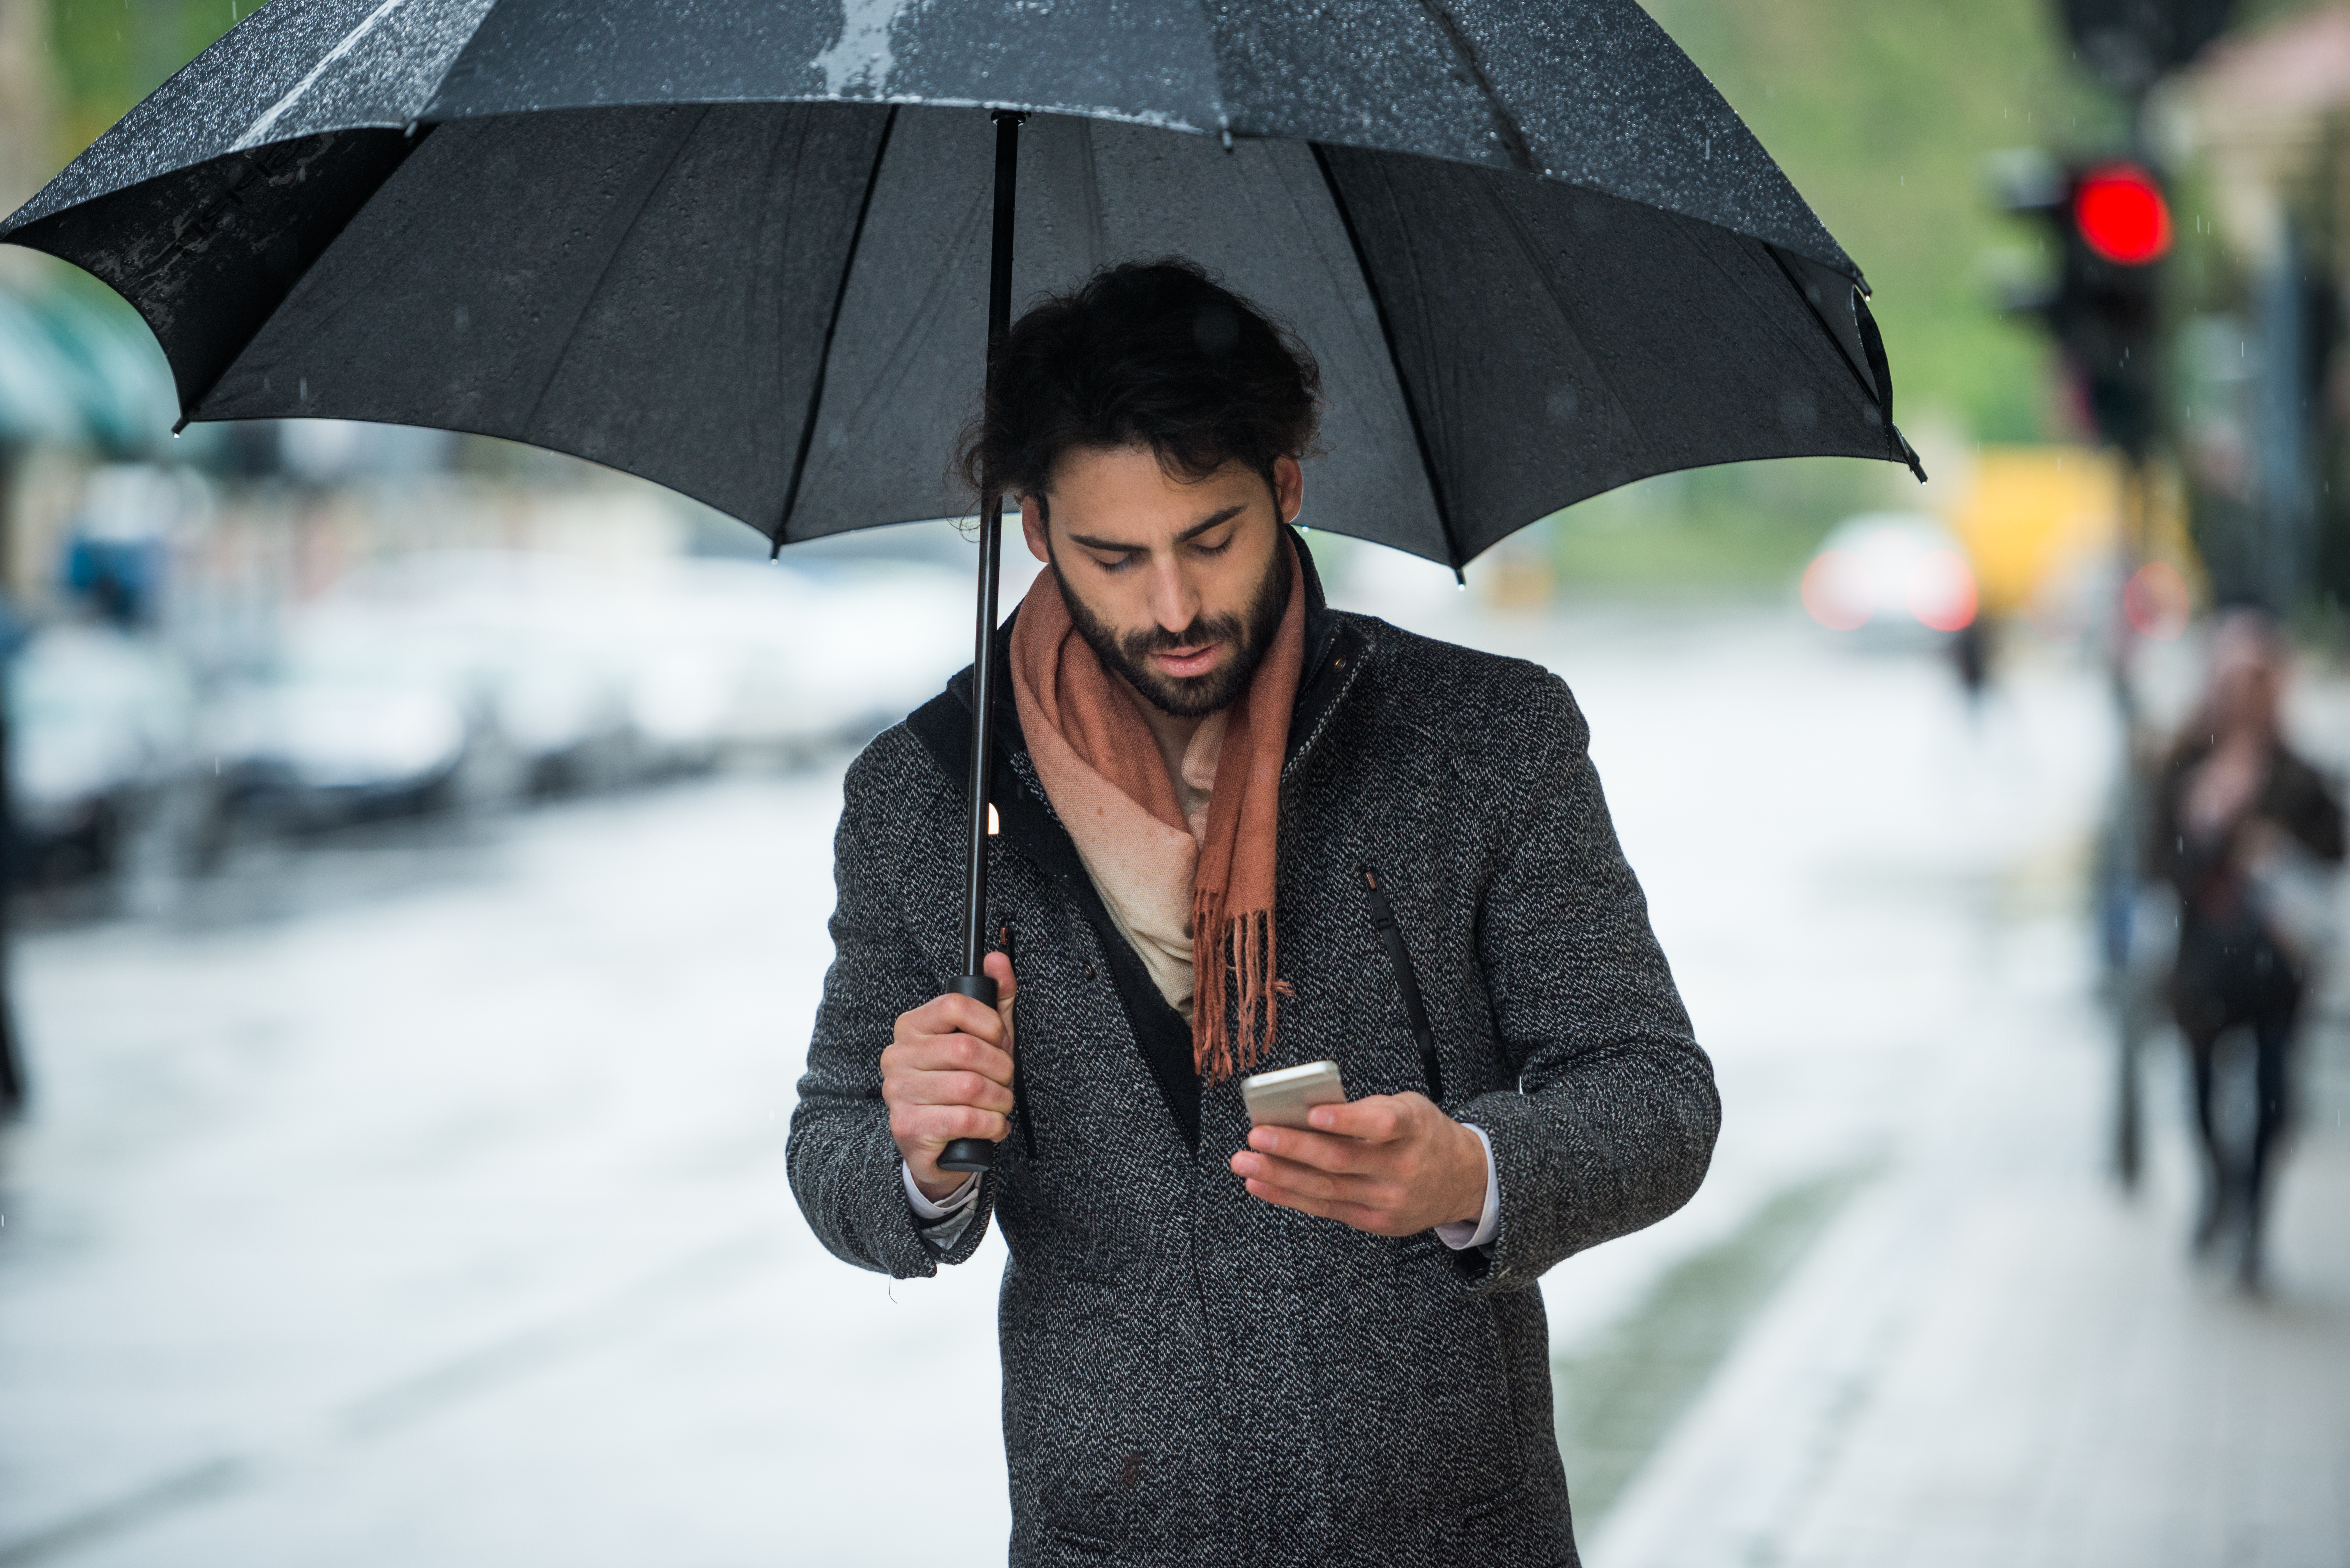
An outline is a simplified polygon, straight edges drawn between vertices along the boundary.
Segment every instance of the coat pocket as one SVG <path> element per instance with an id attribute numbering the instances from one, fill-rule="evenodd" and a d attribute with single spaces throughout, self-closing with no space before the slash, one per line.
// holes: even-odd
<path id="1" fill-rule="evenodd" d="M 1367 864 L 1359 868 L 1373 929 L 1379 937 L 1388 957 L 1391 975 L 1420 1058 L 1428 1098 L 1440 1106 L 1445 1096 L 1440 1058 L 1405 937 L 1394 913 L 1388 894 L 1377 869 Z"/>
<path id="2" fill-rule="evenodd" d="M 1120 1283 L 1065 1272 L 1022 1269 L 1006 1274 L 1001 1317 L 1003 1408 L 1016 1563 L 1041 1564 L 1145 1558 L 1167 1518 L 1213 1494 L 1212 1442 L 1200 1423 L 1213 1402 L 1199 1371 L 1209 1360 L 1199 1336 L 1197 1314 L 1149 1271 L 1134 1271 Z"/>
<path id="3" fill-rule="evenodd" d="M 1363 1521 L 1364 1539 L 1417 1540 L 1477 1505 L 1514 1492 L 1526 1480 L 1512 1387 L 1498 1327 L 1485 1298 L 1463 1291 L 1450 1276 L 1450 1261 L 1419 1254 L 1399 1258 L 1388 1284 L 1355 1289 L 1324 1324 L 1319 1391 L 1329 1430 L 1328 1450 L 1338 1461 L 1343 1493 L 1334 1512 Z"/>

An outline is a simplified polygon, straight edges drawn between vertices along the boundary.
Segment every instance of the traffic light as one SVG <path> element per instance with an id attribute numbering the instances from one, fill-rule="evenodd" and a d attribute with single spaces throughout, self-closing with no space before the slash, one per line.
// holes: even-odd
<path id="1" fill-rule="evenodd" d="M 2051 286 L 2010 306 L 2041 318 L 2054 338 L 2097 435 L 2134 460 L 2145 458 L 2159 425 L 2160 266 L 2174 237 L 2168 202 L 2157 176 L 2129 161 L 2078 161 L 2063 165 L 2028 156 L 2011 160 L 2003 172 L 2002 196 L 2010 211 L 2047 223 L 2058 259 Z"/>

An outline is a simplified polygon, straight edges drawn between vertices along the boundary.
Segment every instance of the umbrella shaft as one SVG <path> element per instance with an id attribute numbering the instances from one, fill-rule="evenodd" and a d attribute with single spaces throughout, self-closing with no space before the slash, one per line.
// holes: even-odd
<path id="1" fill-rule="evenodd" d="M 983 495 L 979 519 L 979 556 L 972 697 L 974 719 L 969 775 L 970 830 L 966 872 L 964 959 L 966 976 L 979 978 L 987 947 L 987 842 L 989 835 L 989 782 L 999 672 L 995 655 L 1001 549 L 1003 496 L 998 493 Z M 1024 115 L 999 110 L 994 117 L 996 138 L 988 316 L 987 371 L 991 383 L 997 348 L 1010 326 L 1018 136 Z"/>
<path id="2" fill-rule="evenodd" d="M 987 946 L 986 916 L 988 884 L 987 845 L 989 835 L 989 761 L 992 752 L 997 672 L 993 633 L 996 624 L 1001 547 L 1000 495 L 984 496 L 980 524 L 976 642 L 972 693 L 974 722 L 969 777 L 972 814 L 966 872 L 966 902 L 964 929 L 964 973 L 979 977 Z"/>

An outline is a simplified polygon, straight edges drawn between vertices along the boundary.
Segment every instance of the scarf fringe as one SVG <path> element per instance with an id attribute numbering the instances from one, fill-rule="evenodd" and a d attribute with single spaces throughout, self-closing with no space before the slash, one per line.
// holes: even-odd
<path id="1" fill-rule="evenodd" d="M 1228 917 L 1223 896 L 1203 892 L 1195 897 L 1193 915 L 1195 940 L 1194 1042 L 1195 1069 L 1211 1082 L 1222 1082 L 1254 1068 L 1263 1056 L 1274 1031 L 1277 1006 L 1276 945 L 1271 911 L 1260 909 Z M 1214 932 L 1211 942 L 1200 943 L 1198 933 Z M 1212 954 L 1212 963 L 1199 963 L 1201 951 Z"/>

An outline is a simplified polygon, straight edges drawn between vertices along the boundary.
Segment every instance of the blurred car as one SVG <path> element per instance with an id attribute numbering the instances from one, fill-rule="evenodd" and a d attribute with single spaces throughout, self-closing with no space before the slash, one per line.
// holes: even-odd
<path id="1" fill-rule="evenodd" d="M 1921 514 L 1874 513 L 1852 516 L 1831 531 L 1811 560 L 1800 581 L 1803 605 L 1814 621 L 1834 631 L 1864 633 L 1875 640 L 1933 640 L 1972 626 L 1979 609 L 1975 573 L 1956 536 L 1937 518 Z"/>
<path id="2" fill-rule="evenodd" d="M 967 575 L 943 564 L 908 559 L 831 558 L 806 565 L 683 560 L 644 577 L 630 643 L 635 654 L 628 689 L 631 722 L 650 753 L 676 766 L 733 756 L 802 757 L 864 740 L 921 705 L 970 658 L 971 585 Z"/>
<path id="3" fill-rule="evenodd" d="M 343 611 L 308 616 L 296 627 L 277 663 L 262 676 L 224 691 L 208 714 L 197 752 L 213 763 L 213 846 L 239 830 L 297 831 L 432 809 L 448 802 L 467 752 L 469 723 L 446 671 L 421 657 L 397 626 Z"/>
<path id="4" fill-rule="evenodd" d="M 21 857 L 17 874 L 30 883 L 53 884 L 108 874 L 115 868 L 127 838 L 153 818 L 186 756 L 194 715 L 191 683 L 178 660 L 153 642 L 104 626 L 72 623 L 44 628 L 30 638 L 7 667 L 8 786 Z"/>
<path id="5" fill-rule="evenodd" d="M 341 585 L 320 607 L 327 611 L 372 617 L 411 663 L 432 667 L 467 716 L 469 739 L 459 794 L 467 804 L 480 805 L 619 784 L 639 771 L 623 694 L 628 651 L 615 645 L 608 570 L 562 558 L 515 552 L 474 550 L 425 553 L 369 568 Z"/>
<path id="6" fill-rule="evenodd" d="M 274 670 L 222 695 L 207 728 L 205 754 L 221 759 L 214 815 L 225 828 L 296 829 L 370 816 L 599 787 L 743 759 L 796 761 L 866 739 L 928 701 L 969 658 L 971 578 L 959 564 L 910 555 L 828 554 L 806 564 L 669 557 L 605 561 L 523 552 L 459 551 L 419 554 L 359 570 L 294 618 Z"/>

